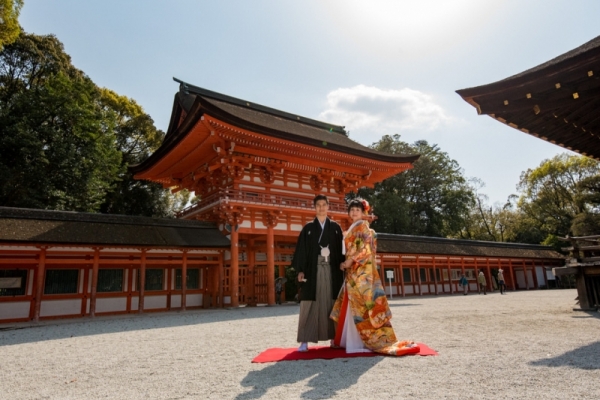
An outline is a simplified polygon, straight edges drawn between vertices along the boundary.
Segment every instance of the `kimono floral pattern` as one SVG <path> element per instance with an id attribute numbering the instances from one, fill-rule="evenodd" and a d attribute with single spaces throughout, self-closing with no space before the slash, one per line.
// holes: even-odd
<path id="1" fill-rule="evenodd" d="M 353 266 L 347 270 L 344 285 L 335 303 L 330 317 L 338 323 L 346 294 L 351 314 L 347 318 L 352 318 L 365 347 L 375 352 L 393 355 L 399 355 L 418 352 L 418 347 L 411 341 L 398 341 L 390 322 L 392 316 L 381 280 L 377 271 L 375 259 L 377 240 L 375 231 L 371 230 L 367 221 L 363 221 L 355 225 L 345 236 L 346 260 L 353 259 Z"/>

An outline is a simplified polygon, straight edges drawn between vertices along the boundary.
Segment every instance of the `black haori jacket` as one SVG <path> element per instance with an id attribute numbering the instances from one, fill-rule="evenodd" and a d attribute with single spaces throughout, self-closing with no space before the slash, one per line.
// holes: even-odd
<path id="1" fill-rule="evenodd" d="M 312 301 L 316 300 L 317 263 L 321 250 L 319 243 L 319 239 L 322 230 L 319 222 L 316 217 L 313 221 L 305 225 L 300 234 L 298 240 L 291 265 L 297 273 L 304 272 L 307 282 L 301 284 L 301 289 L 300 300 L 305 300 Z M 332 294 L 332 298 L 336 299 L 343 282 L 344 277 L 343 273 L 340 269 L 340 265 L 344 259 L 342 252 L 342 245 L 343 237 L 342 230 L 339 224 L 327 218 L 324 229 L 325 241 L 322 237 L 321 243 L 328 242 L 330 251 L 329 259 L 331 271 Z"/>

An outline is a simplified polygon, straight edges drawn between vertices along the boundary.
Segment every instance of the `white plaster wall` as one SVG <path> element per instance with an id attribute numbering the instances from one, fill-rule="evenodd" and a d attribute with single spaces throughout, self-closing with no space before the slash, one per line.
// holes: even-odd
<path id="1" fill-rule="evenodd" d="M 290 230 L 293 231 L 301 231 L 303 227 L 301 224 L 291 224 L 290 226 Z"/>
<path id="2" fill-rule="evenodd" d="M 131 301 L 131 311 L 137 311 L 139 307 L 139 297 L 137 296 L 132 296 Z"/>
<path id="3" fill-rule="evenodd" d="M 21 302 L 0 302 L 0 321 L 2 320 L 22 318 L 29 318 L 30 302 L 28 301 Z"/>
<path id="4" fill-rule="evenodd" d="M 412 294 L 414 293 L 413 290 L 412 286 L 405 285 L 405 290 L 406 294 Z"/>
<path id="5" fill-rule="evenodd" d="M 543 285 L 545 285 L 544 276 L 544 268 L 539 266 L 536 266 L 535 268 L 537 281 L 540 286 Z"/>
<path id="6" fill-rule="evenodd" d="M 97 298 L 96 303 L 96 313 L 126 311 L 127 303 L 127 297 L 120 297 L 118 298 Z M 136 307 L 137 310 L 137 304 Z"/>
<path id="7" fill-rule="evenodd" d="M 224 296 L 224 304 L 231 304 L 231 296 Z"/>
<path id="8" fill-rule="evenodd" d="M 186 306 L 201 306 L 203 302 L 203 294 L 187 294 L 186 297 Z"/>
<path id="9" fill-rule="evenodd" d="M 181 300 L 182 296 L 178 294 L 173 294 L 175 295 L 171 295 L 171 308 L 180 308 L 181 306 Z M 187 299 L 187 296 L 186 297 Z"/>
<path id="10" fill-rule="evenodd" d="M 44 300 L 41 302 L 40 315 L 41 317 L 54 316 L 72 315 L 81 313 L 81 299 L 65 299 L 63 300 Z"/>
<path id="11" fill-rule="evenodd" d="M 421 290 L 421 294 L 422 293 L 426 294 L 429 293 L 429 286 L 427 285 L 422 285 L 420 286 Z"/>
<path id="12" fill-rule="evenodd" d="M 150 296 L 146 295 L 144 299 L 144 310 L 155 309 L 166 308 L 167 304 L 167 299 L 166 295 Z"/>

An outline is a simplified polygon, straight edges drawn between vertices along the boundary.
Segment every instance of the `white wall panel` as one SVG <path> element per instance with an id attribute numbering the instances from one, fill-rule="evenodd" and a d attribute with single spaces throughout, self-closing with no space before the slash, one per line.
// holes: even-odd
<path id="1" fill-rule="evenodd" d="M 29 301 L 23 302 L 0 302 L 0 321 L 3 320 L 22 318 L 29 318 L 30 303 Z"/>

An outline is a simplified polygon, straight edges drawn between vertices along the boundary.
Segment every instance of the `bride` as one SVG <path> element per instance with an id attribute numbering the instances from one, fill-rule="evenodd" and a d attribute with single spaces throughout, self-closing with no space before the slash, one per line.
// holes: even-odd
<path id="1" fill-rule="evenodd" d="M 376 352 L 391 355 L 402 355 L 420 352 L 418 345 L 412 341 L 398 341 L 390 322 L 392 317 L 382 283 L 377 270 L 375 258 L 376 248 L 376 234 L 370 227 L 368 221 L 362 219 L 369 213 L 369 203 L 365 200 L 356 197 L 348 205 L 348 213 L 353 222 L 344 236 L 345 260 L 340 267 L 345 273 L 344 284 L 335 303 L 330 316 L 337 324 L 334 346 L 344 347 L 347 353 L 370 352 Z"/>

